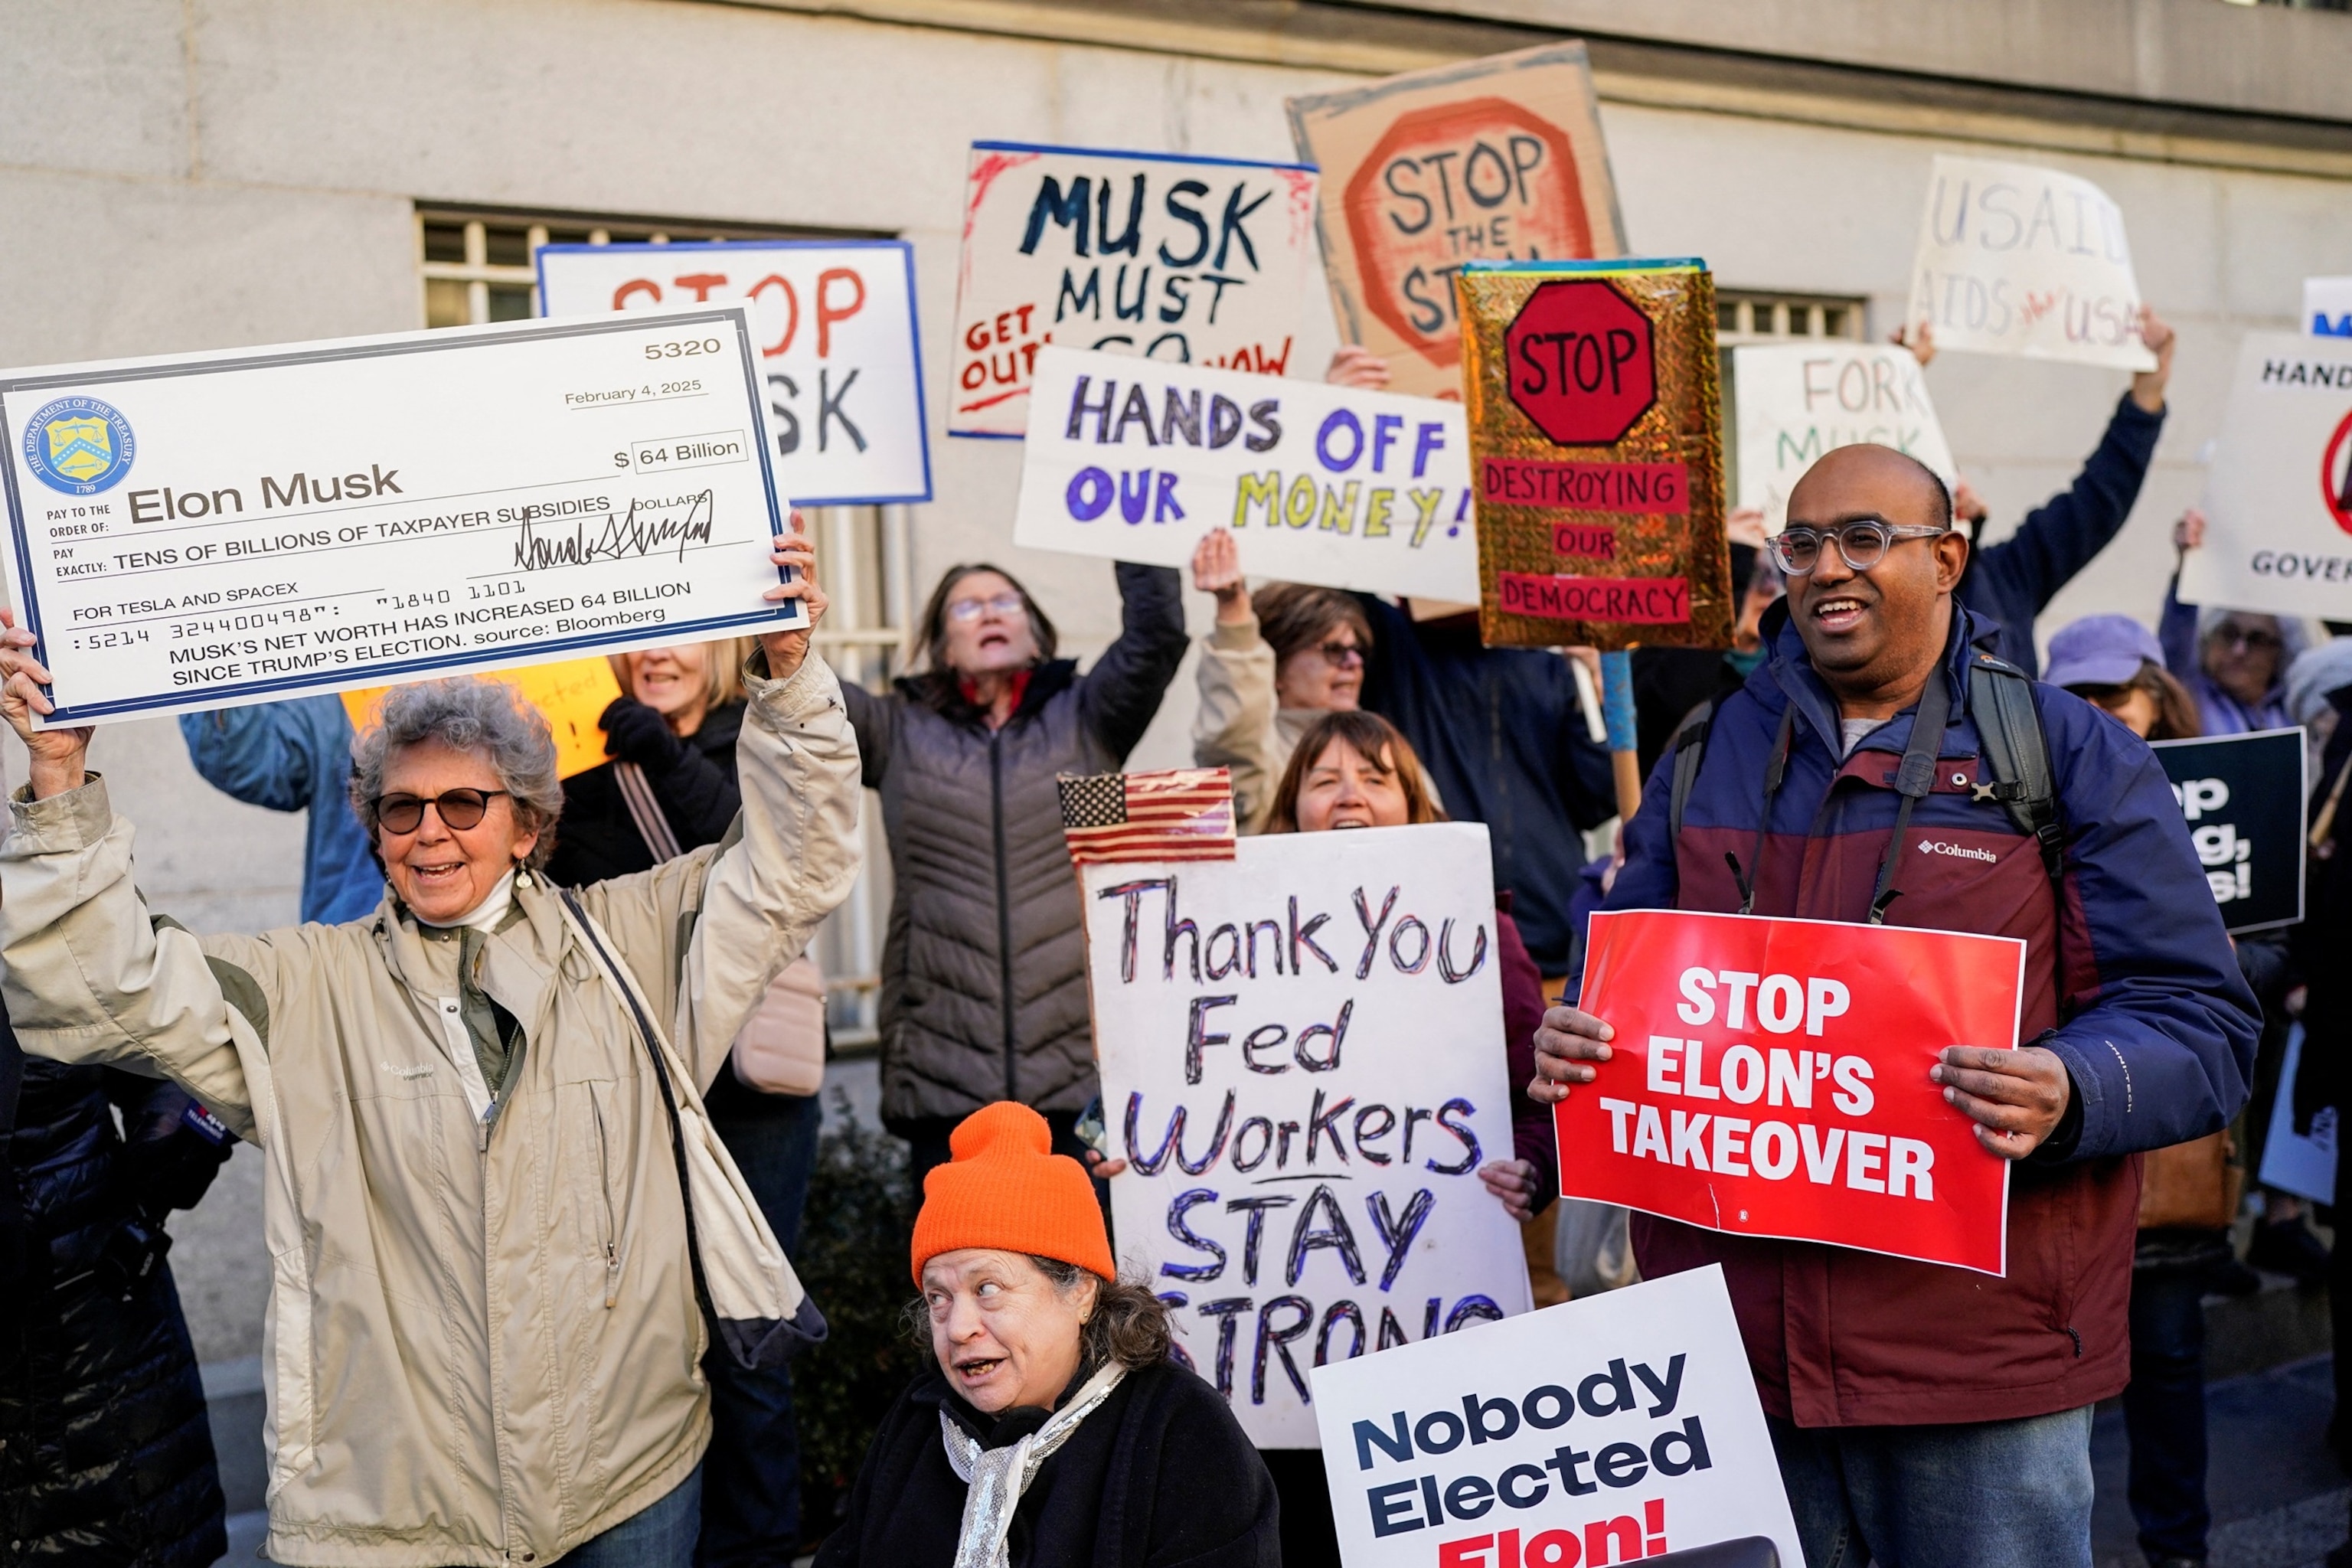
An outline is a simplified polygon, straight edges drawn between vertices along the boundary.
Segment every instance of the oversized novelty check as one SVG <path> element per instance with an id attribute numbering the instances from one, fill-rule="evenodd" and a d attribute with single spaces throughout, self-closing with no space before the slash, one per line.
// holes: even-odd
<path id="1" fill-rule="evenodd" d="M 767 542 L 782 528 L 771 481 L 758 349 L 742 304 L 544 321 L 0 374 L 0 422 L 11 543 L 5 561 L 9 592 L 54 676 L 55 725 L 208 708 L 793 626 L 805 612 L 761 599 L 779 579 Z"/>

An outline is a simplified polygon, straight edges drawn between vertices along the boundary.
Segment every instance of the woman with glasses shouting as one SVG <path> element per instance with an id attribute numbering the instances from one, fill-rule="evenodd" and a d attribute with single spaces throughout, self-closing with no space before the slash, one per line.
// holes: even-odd
<path id="1" fill-rule="evenodd" d="M 1014 1100 L 1045 1113 L 1059 1153 L 1079 1154 L 1074 1124 L 1097 1092 L 1079 899 L 1061 827 L 1055 775 L 1118 771 L 1151 721 L 1186 650 L 1176 572 L 1120 563 L 1114 567 L 1122 604 L 1122 633 L 1085 674 L 1057 653 L 1055 625 L 1013 576 L 986 563 L 950 566 L 928 600 L 911 649 L 916 668 L 880 696 L 854 686 L 844 691 L 859 742 L 866 785 L 879 791 L 894 873 L 893 900 L 880 975 L 881 1111 L 886 1127 L 911 1142 L 914 1180 L 950 1158 L 949 1134 L 964 1117 L 995 1100 Z"/>
<path id="2" fill-rule="evenodd" d="M 284 1563 L 635 1564 L 684 1568 L 694 1560 L 703 1455 L 712 1429 L 704 1352 L 770 1366 L 824 1329 L 714 1131 L 702 1100 L 748 1014 L 853 883 L 859 865 L 857 756 L 837 683 L 800 629 L 763 635 L 745 664 L 738 824 L 723 842 L 571 892 L 544 879 L 563 802 L 549 725 L 503 684 L 466 677 L 395 687 L 353 750 L 352 799 L 390 883 L 373 913 L 348 923 L 200 938 L 149 909 L 135 882 L 131 830 L 85 763 L 89 730 L 33 727 L 50 708 L 33 637 L 0 610 L 0 709 L 31 755 L 0 851 L 0 946 L 7 1011 L 26 1050 L 62 1061 L 111 1061 L 176 1080 L 265 1155 L 265 1226 L 274 1272 L 264 1365 L 271 1419 L 269 1558 Z M 766 594 L 824 613 L 809 543 L 794 531 L 772 553 L 800 574 Z"/>
<path id="3" fill-rule="evenodd" d="M 1193 728 L 1194 758 L 1200 766 L 1223 766 L 1231 771 L 1240 832 L 1265 832 L 1274 795 L 1300 736 L 1329 712 L 1358 710 L 1373 637 L 1369 619 L 1354 595 L 1335 589 L 1287 583 L 1265 584 L 1253 593 L 1242 573 L 1234 536 L 1222 526 L 1204 534 L 1192 559 L 1193 586 L 1215 597 L 1213 629 L 1202 641 L 1197 673 L 1200 698 Z M 1422 786 L 1434 794 L 1424 774 Z"/>

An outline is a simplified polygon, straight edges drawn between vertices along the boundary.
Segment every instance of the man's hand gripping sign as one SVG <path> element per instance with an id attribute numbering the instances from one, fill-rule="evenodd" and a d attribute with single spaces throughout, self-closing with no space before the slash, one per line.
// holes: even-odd
<path id="1" fill-rule="evenodd" d="M 1647 910 L 1593 916 L 1580 1007 L 1553 1007 L 1538 1035 L 1538 1098 L 1556 1104 L 1563 1194 L 1618 1204 L 1724 1232 L 1821 1242 L 2004 1274 L 2009 1163 L 2037 1148 L 2060 1123 L 2070 1094 L 2064 1068 L 2052 1052 L 2016 1047 L 2025 945 L 2018 940 L 1879 926 Z"/>

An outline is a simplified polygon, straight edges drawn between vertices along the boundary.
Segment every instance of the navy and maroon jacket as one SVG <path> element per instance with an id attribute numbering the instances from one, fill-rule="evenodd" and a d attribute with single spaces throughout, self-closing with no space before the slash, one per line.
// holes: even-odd
<path id="1" fill-rule="evenodd" d="M 2057 1053 L 2074 1082 L 2071 1106 L 2055 1136 L 2011 1173 L 2008 1278 L 1822 1246 L 1727 1236 L 1636 1214 L 1632 1236 L 1645 1277 L 1722 1263 L 1766 1410 L 1804 1426 L 1932 1424 L 2019 1418 L 2077 1407 L 2119 1392 L 2130 1375 L 2126 1323 L 2139 1184 L 2136 1153 L 2220 1130 L 2244 1100 L 2260 1022 L 2165 776 L 2144 742 L 2079 698 L 2040 682 L 2032 687 L 2048 741 L 2065 836 L 2062 913 L 2039 849 L 1998 805 L 1973 798 L 1984 764 L 1967 702 L 1967 666 L 1986 626 L 1959 606 L 1945 670 L 1952 699 L 1934 792 L 1916 806 L 1898 858 L 1887 923 L 2022 938 L 2029 942 L 2021 1038 Z M 1757 876 L 1756 914 L 1864 921 L 1900 802 L 1892 784 L 1913 724 L 1909 710 L 1868 735 L 1841 764 L 1837 703 L 1812 671 L 1783 604 L 1764 623 L 1771 657 L 1716 711 L 1677 844 L 1668 842 L 1672 752 L 1651 775 L 1642 807 L 1625 827 L 1626 859 L 1604 908 L 1738 911 L 1741 900 L 1725 855 L 1754 860 L 1766 763 L 1784 710 L 1797 707 L 1791 750 Z"/>

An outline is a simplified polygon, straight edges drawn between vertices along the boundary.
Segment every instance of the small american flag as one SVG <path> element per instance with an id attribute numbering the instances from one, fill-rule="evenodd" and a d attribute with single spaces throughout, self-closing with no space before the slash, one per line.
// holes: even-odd
<path id="1" fill-rule="evenodd" d="M 1066 838 L 1074 862 L 1223 860 L 1235 858 L 1234 811 L 1229 772 L 1223 767 L 1092 775 L 1060 774 L 1057 781 Z"/>

